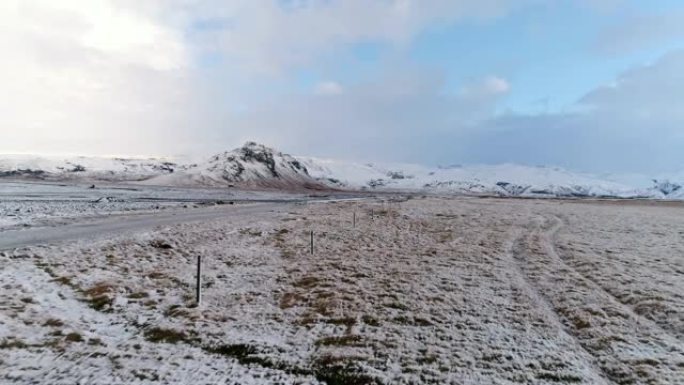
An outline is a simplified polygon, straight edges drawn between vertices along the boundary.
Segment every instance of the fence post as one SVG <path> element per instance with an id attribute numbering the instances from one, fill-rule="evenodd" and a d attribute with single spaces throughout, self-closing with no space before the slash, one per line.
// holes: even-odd
<path id="1" fill-rule="evenodd" d="M 356 213 L 354 210 L 353 215 L 353 228 L 355 228 L 356 224 Z"/>
<path id="2" fill-rule="evenodd" d="M 197 266 L 196 287 L 196 300 L 198 307 L 201 303 L 202 296 L 201 291 L 201 257 L 202 256 L 198 255 L 197 260 Z"/>
<path id="3" fill-rule="evenodd" d="M 314 253 L 314 233 L 312 229 L 310 232 L 310 254 L 313 255 Z"/>

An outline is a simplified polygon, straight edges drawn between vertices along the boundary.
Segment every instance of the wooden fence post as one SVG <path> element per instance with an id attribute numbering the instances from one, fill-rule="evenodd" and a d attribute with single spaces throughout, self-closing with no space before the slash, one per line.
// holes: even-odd
<path id="1" fill-rule="evenodd" d="M 310 254 L 313 255 L 314 253 L 314 233 L 312 229 L 310 232 Z"/>
<path id="2" fill-rule="evenodd" d="M 201 256 L 199 255 L 198 254 L 197 261 L 196 292 L 196 300 L 198 307 L 201 303 L 202 296 L 201 289 Z"/>

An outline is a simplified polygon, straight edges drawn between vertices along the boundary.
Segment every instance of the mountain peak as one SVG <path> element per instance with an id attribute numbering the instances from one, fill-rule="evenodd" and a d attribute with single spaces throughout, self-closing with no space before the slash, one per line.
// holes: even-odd
<path id="1" fill-rule="evenodd" d="M 273 148 L 269 147 L 263 144 L 253 141 L 246 141 L 240 149 L 254 149 L 265 150 L 273 152 L 278 152 Z"/>
<path id="2" fill-rule="evenodd" d="M 209 182 L 213 184 L 230 184 L 237 183 L 257 186 L 274 187 L 287 187 L 306 186 L 322 188 L 321 184 L 309 176 L 307 168 L 296 158 L 254 141 L 248 141 L 242 146 L 233 150 L 212 156 L 209 160 L 190 171 L 201 175 L 202 182 Z"/>

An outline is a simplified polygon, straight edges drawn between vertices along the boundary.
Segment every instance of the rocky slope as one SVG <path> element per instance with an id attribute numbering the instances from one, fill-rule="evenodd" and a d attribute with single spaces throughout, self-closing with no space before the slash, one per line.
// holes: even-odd
<path id="1" fill-rule="evenodd" d="M 298 189 L 296 188 L 321 189 L 329 187 L 310 176 L 306 167 L 298 160 L 292 156 L 253 142 L 249 142 L 240 148 L 212 156 L 211 158 L 204 162 L 187 166 L 182 170 L 176 173 L 160 175 L 145 182 L 151 184 L 190 186 L 198 185 L 207 186 L 228 187 L 233 186 Z"/>

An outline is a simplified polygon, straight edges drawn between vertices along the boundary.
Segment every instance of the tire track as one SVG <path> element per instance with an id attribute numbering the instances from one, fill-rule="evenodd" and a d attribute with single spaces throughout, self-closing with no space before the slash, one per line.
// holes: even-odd
<path id="1" fill-rule="evenodd" d="M 663 333 L 670 335 L 673 338 L 684 344 L 684 341 L 680 335 L 678 335 L 676 328 L 671 324 L 667 324 L 659 323 L 657 320 L 647 316 L 639 314 L 636 310 L 634 305 L 625 301 L 614 294 L 602 284 L 576 268 L 572 266 L 572 262 L 567 261 L 572 258 L 566 255 L 570 252 L 560 252 L 557 243 L 557 238 L 559 230 L 563 227 L 568 225 L 568 221 L 560 216 L 554 216 L 555 220 L 559 221 L 560 225 L 552 232 L 548 234 L 548 241 L 551 246 L 551 252 L 555 254 L 563 263 L 587 281 L 594 285 L 594 287 L 600 290 L 611 298 L 625 307 L 632 317 L 638 319 L 642 322 L 651 323 L 651 327 L 659 329 Z M 594 255 L 595 258 L 600 258 L 600 255 Z"/>
<path id="2" fill-rule="evenodd" d="M 535 230 L 527 233 L 519 232 L 507 248 L 509 250 L 508 254 L 512 257 L 514 267 L 518 276 L 520 277 L 520 286 L 524 289 L 526 293 L 537 306 L 541 313 L 545 315 L 550 324 L 561 332 L 564 340 L 569 340 L 569 342 L 588 364 L 593 378 L 592 379 L 600 383 L 611 384 L 615 384 L 610 378 L 610 374 L 605 372 L 601 366 L 597 364 L 596 357 L 586 350 L 577 338 L 570 332 L 561 318 L 555 310 L 553 305 L 547 296 L 532 282 L 528 278 L 522 267 L 524 261 L 525 249 L 525 240 L 532 235 Z"/>
<path id="3" fill-rule="evenodd" d="M 597 365 L 606 378 L 617 384 L 676 384 L 684 382 L 684 347 L 680 341 L 664 331 L 653 323 L 638 316 L 608 293 L 567 265 L 559 256 L 553 243 L 553 237 L 563 227 L 563 222 L 555 216 L 546 216 L 537 224 L 535 229 L 520 238 L 513 250 L 514 258 L 525 280 L 555 314 L 567 333 L 577 340 L 584 350 L 593 356 Z"/>

